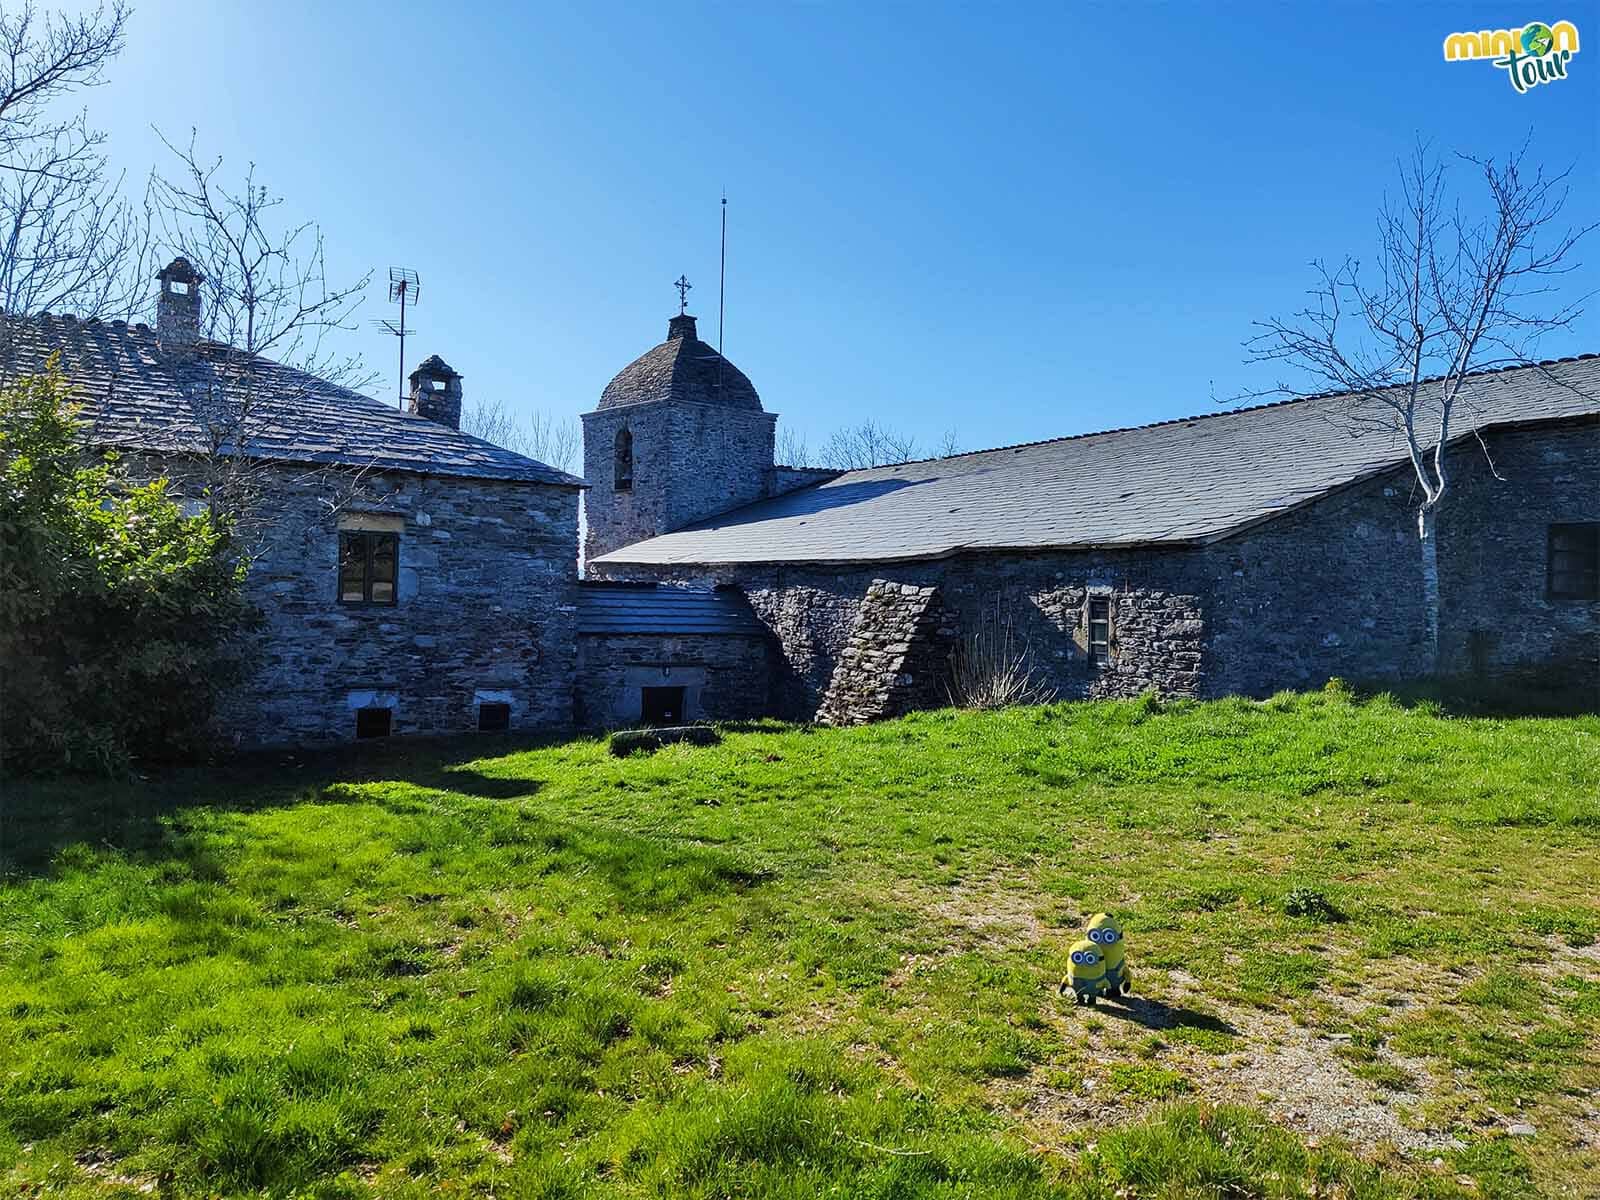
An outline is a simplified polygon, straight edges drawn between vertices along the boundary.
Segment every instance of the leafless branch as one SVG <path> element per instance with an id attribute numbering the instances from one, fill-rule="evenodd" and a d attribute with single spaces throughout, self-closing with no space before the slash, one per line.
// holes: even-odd
<path id="1" fill-rule="evenodd" d="M 1574 325 L 1587 298 L 1552 305 L 1557 280 L 1577 267 L 1574 250 L 1595 225 L 1573 228 L 1560 225 L 1570 170 L 1547 174 L 1530 156 L 1528 142 L 1499 160 L 1456 156 L 1478 176 L 1483 188 L 1475 216 L 1447 191 L 1447 166 L 1420 141 L 1399 168 L 1399 191 L 1385 198 L 1378 215 L 1378 259 L 1368 272 L 1352 257 L 1336 267 L 1314 261 L 1316 280 L 1303 309 L 1256 323 L 1259 333 L 1246 343 L 1249 363 L 1287 365 L 1311 385 L 1280 380 L 1270 387 L 1238 394 L 1235 400 L 1337 393 L 1316 411 L 1353 436 L 1389 436 L 1403 446 L 1420 490 L 1418 521 L 1430 648 L 1437 657 L 1438 579 L 1433 530 L 1436 510 L 1448 492 L 1451 476 L 1449 446 L 1464 419 L 1475 433 L 1469 376 L 1487 370 L 1535 363 L 1541 338 Z"/>
<path id="2" fill-rule="evenodd" d="M 777 431 L 774 459 L 778 464 L 800 468 L 816 466 L 807 438 L 804 434 L 793 428 L 785 426 Z"/>
<path id="3" fill-rule="evenodd" d="M 110 173 L 102 147 L 105 135 L 89 126 L 83 111 L 60 113 L 60 103 L 78 91 L 103 83 L 105 69 L 123 47 L 130 9 L 120 1 L 79 14 L 41 13 L 30 3 L 0 13 L 0 313 L 9 318 L 49 311 L 69 311 L 84 317 L 127 318 L 147 294 L 151 225 L 148 205 L 131 201 L 124 195 L 124 177 Z"/>
<path id="4" fill-rule="evenodd" d="M 538 409 L 531 411 L 525 420 L 518 420 L 499 399 L 467 402 L 463 407 L 461 425 L 463 431 L 499 446 L 561 470 L 571 472 L 578 464 L 583 435 L 577 421 L 571 417 L 562 418 Z"/>
<path id="5" fill-rule="evenodd" d="M 902 463 L 918 456 L 916 440 L 869 419 L 857 425 L 835 431 L 823 446 L 819 456 L 821 465 L 842 470 L 847 470 Z"/>
<path id="6" fill-rule="evenodd" d="M 323 338 L 332 331 L 348 329 L 372 273 L 341 286 L 329 285 L 322 233 L 314 223 L 278 220 L 283 201 L 258 180 L 252 164 L 234 187 L 220 181 L 221 160 L 201 158 L 193 134 L 182 148 L 162 138 L 177 160 L 172 176 L 155 175 L 151 188 L 162 256 L 183 256 L 201 273 L 201 345 L 178 369 L 192 417 L 203 436 L 199 455 L 213 502 L 246 519 L 259 511 L 263 490 L 280 482 L 280 467 L 255 455 L 257 446 L 295 434 L 305 410 L 329 384 L 359 391 L 375 379 L 358 360 L 326 349 Z M 320 473 L 329 495 L 356 495 L 366 483 L 360 463 Z"/>

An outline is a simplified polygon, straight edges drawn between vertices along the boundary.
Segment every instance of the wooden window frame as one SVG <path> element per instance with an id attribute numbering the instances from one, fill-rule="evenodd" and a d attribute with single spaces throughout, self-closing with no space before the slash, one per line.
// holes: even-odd
<path id="1" fill-rule="evenodd" d="M 346 607 L 371 607 L 388 608 L 397 606 L 399 585 L 399 533 L 391 531 L 356 529 L 339 530 L 338 561 L 336 571 L 336 599 L 339 604 Z M 345 598 L 346 539 L 362 539 L 364 547 L 362 554 L 362 599 L 349 599 Z M 393 578 L 387 581 L 390 585 L 389 599 L 372 599 L 375 580 L 374 567 L 377 547 L 386 539 L 392 547 Z"/>
<path id="2" fill-rule="evenodd" d="M 1088 596 L 1085 603 L 1085 644 L 1088 661 L 1093 665 L 1100 667 L 1109 666 L 1114 660 L 1113 608 L 1111 596 Z M 1105 627 L 1104 652 L 1103 656 L 1097 653 L 1094 629 L 1096 623 L 1095 612 L 1097 605 L 1104 605 L 1104 623 Z"/>
<path id="3" fill-rule="evenodd" d="M 1600 522 L 1559 522 L 1547 526 L 1547 551 L 1546 600 L 1557 603 L 1582 603 L 1600 600 Z M 1558 559 L 1568 560 L 1564 565 L 1558 565 Z"/>

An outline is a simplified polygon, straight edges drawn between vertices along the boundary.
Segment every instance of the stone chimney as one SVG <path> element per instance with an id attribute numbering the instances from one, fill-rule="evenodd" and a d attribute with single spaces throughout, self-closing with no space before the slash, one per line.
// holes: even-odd
<path id="1" fill-rule="evenodd" d="M 669 319 L 668 341 L 682 339 L 697 340 L 696 317 L 686 314 L 680 314 Z"/>
<path id="2" fill-rule="evenodd" d="M 163 348 L 178 350 L 193 346 L 199 338 L 201 317 L 200 285 L 204 277 L 185 257 L 177 257 L 157 275 L 161 285 L 157 308 L 157 337 Z"/>
<path id="3" fill-rule="evenodd" d="M 409 411 L 452 429 L 460 429 L 462 398 L 462 377 L 437 355 L 433 355 L 420 364 L 409 377 L 410 383 Z"/>

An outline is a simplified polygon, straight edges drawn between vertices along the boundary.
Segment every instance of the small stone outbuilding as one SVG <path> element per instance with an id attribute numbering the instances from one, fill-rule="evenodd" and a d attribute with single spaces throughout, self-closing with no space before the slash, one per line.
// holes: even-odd
<path id="1" fill-rule="evenodd" d="M 594 728 L 668 725 L 758 717 L 771 711 L 775 650 L 769 630 L 759 621 L 741 594 L 733 589 L 688 589 L 645 583 L 586 583 L 579 588 L 575 712 L 579 725 Z"/>

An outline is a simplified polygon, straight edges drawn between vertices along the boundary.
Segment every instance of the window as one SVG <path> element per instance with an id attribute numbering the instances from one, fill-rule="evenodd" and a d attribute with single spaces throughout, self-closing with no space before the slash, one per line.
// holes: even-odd
<path id="1" fill-rule="evenodd" d="M 391 606 L 396 603 L 398 535 L 394 533 L 350 530 L 340 532 L 339 590 L 338 599 L 343 604 L 366 604 Z"/>
<path id="2" fill-rule="evenodd" d="M 671 687 L 647 687 L 641 688 L 641 715 L 644 723 L 654 725 L 669 725 L 681 723 L 684 718 L 684 708 L 685 688 L 681 686 Z"/>
<path id="3" fill-rule="evenodd" d="M 389 737 L 392 727 L 392 710 L 386 707 L 365 707 L 356 710 L 356 738 L 360 740 Z"/>
<path id="4" fill-rule="evenodd" d="M 630 491 L 633 483 L 633 440 L 630 432 L 626 427 L 618 431 L 615 441 L 615 469 L 614 486 L 616 491 Z"/>
<path id="5" fill-rule="evenodd" d="M 1110 641 L 1110 599 L 1092 599 L 1088 600 L 1088 656 L 1092 664 L 1103 665 L 1111 662 Z"/>
<path id="6" fill-rule="evenodd" d="M 1600 522 L 1550 524 L 1548 532 L 1547 597 L 1559 601 L 1587 601 L 1600 600 Z"/>
<path id="7" fill-rule="evenodd" d="M 510 727 L 511 705 L 505 702 L 481 702 L 478 707 L 478 728 L 480 732 L 507 732 Z"/>

